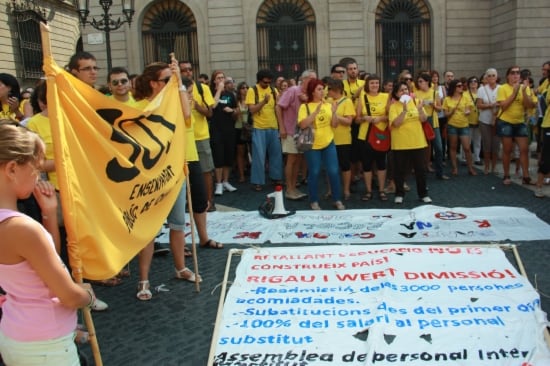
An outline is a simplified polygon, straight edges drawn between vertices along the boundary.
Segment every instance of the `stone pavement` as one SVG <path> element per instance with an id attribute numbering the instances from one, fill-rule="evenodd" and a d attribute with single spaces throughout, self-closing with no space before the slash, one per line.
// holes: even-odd
<path id="1" fill-rule="evenodd" d="M 194 284 L 174 279 L 172 256 L 154 257 L 151 272 L 152 287 L 162 286 L 170 291 L 155 292 L 152 300 L 148 302 L 138 301 L 135 297 L 138 278 L 135 260 L 131 262 L 132 276 L 121 285 L 113 288 L 96 288 L 96 294 L 110 305 L 109 311 L 93 314 L 104 366 L 134 365 L 139 366 L 157 365 L 162 366 L 205 366 L 207 362 L 220 294 L 220 283 L 223 277 L 228 249 L 240 247 L 238 243 L 226 243 L 224 250 L 198 249 L 198 261 L 203 280 L 200 292 L 196 292 Z M 435 180 L 433 175 L 428 176 L 429 192 L 434 205 L 448 207 L 512 206 L 525 208 L 550 224 L 549 198 L 539 199 L 534 197 L 531 187 L 515 184 L 504 187 L 501 176 L 489 175 L 468 176 L 466 168 L 461 165 L 458 176 L 448 181 Z M 550 277 L 547 272 L 550 259 L 550 239 L 543 241 L 516 243 L 530 281 L 540 292 L 543 310 L 550 311 Z M 272 192 L 272 186 L 265 186 L 263 192 L 254 192 L 249 183 L 237 184 L 238 192 L 227 193 L 216 199 L 217 210 L 256 210 L 266 193 Z M 404 203 L 398 206 L 393 203 L 393 194 L 386 203 L 375 199 L 365 203 L 358 199 L 365 189 L 362 183 L 357 184 L 350 200 L 345 202 L 348 209 L 373 208 L 377 207 L 410 209 L 420 204 L 416 196 L 413 178 L 408 180 L 412 190 L 406 195 Z M 309 207 L 307 201 L 287 201 L 285 203 L 287 209 L 305 210 Z M 90 347 L 86 345 L 80 348 L 92 362 Z M 536 161 L 531 161 L 531 178 L 536 178 Z M 331 209 L 329 202 L 323 201 L 321 207 Z M 546 187 L 546 193 L 550 194 L 550 188 Z M 192 267 L 192 262 L 188 259 L 188 265 Z"/>

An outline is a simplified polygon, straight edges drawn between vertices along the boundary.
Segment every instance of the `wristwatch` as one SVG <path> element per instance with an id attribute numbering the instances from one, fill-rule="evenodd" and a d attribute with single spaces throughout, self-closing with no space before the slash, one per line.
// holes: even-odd
<path id="1" fill-rule="evenodd" d="M 179 86 L 179 91 L 185 91 L 183 92 L 187 91 L 187 90 L 186 86 L 182 84 L 182 85 Z"/>

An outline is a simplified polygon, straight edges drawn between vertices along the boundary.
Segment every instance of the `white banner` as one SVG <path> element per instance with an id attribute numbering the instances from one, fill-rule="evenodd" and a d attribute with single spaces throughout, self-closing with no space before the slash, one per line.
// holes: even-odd
<path id="1" fill-rule="evenodd" d="M 265 242 L 278 243 L 402 243 L 481 242 L 547 240 L 550 236 L 550 226 L 532 213 L 522 208 L 511 207 L 451 208 L 424 205 L 411 210 L 383 209 L 375 209 L 336 211 L 298 211 L 295 215 L 280 219 L 271 220 L 261 217 L 257 211 L 249 212 L 214 212 L 208 214 L 208 228 L 209 236 L 223 243 L 260 244 Z M 168 242 L 167 230 L 156 241 Z"/>
<path id="2" fill-rule="evenodd" d="M 215 366 L 330 365 L 484 365 L 536 366 L 550 365 L 550 351 L 542 335 L 547 324 L 546 316 L 540 308 L 540 298 L 529 282 L 517 272 L 499 248 L 395 245 L 355 246 L 311 246 L 245 249 L 226 299 L 218 337 L 215 341 Z"/>

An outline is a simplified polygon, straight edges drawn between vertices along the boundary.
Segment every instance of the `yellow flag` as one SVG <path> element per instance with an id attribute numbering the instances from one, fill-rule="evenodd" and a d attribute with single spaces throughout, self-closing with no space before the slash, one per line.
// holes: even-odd
<path id="1" fill-rule="evenodd" d="M 136 109 L 105 96 L 60 68 L 50 56 L 44 58 L 44 68 L 47 78 L 47 99 L 54 143 L 56 172 L 58 176 L 64 218 L 68 236 L 68 249 L 73 273 L 79 270 L 84 278 L 97 280 L 111 278 L 157 234 L 173 205 L 184 181 L 185 147 L 185 127 L 177 83 L 173 79 L 145 110 Z"/>

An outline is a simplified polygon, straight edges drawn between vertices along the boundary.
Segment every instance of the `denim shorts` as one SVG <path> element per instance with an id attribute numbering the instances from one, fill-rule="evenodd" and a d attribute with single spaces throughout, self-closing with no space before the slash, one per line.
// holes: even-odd
<path id="1" fill-rule="evenodd" d="M 502 137 L 528 137 L 528 132 L 526 123 L 522 123 L 514 124 L 504 121 L 500 119 L 497 119 L 496 124 L 496 128 L 497 136 Z"/>
<path id="2" fill-rule="evenodd" d="M 470 131 L 469 127 L 464 127 L 460 128 L 449 125 L 447 125 L 447 134 L 450 135 L 455 135 L 459 137 L 465 136 L 469 136 L 470 135 Z"/>

